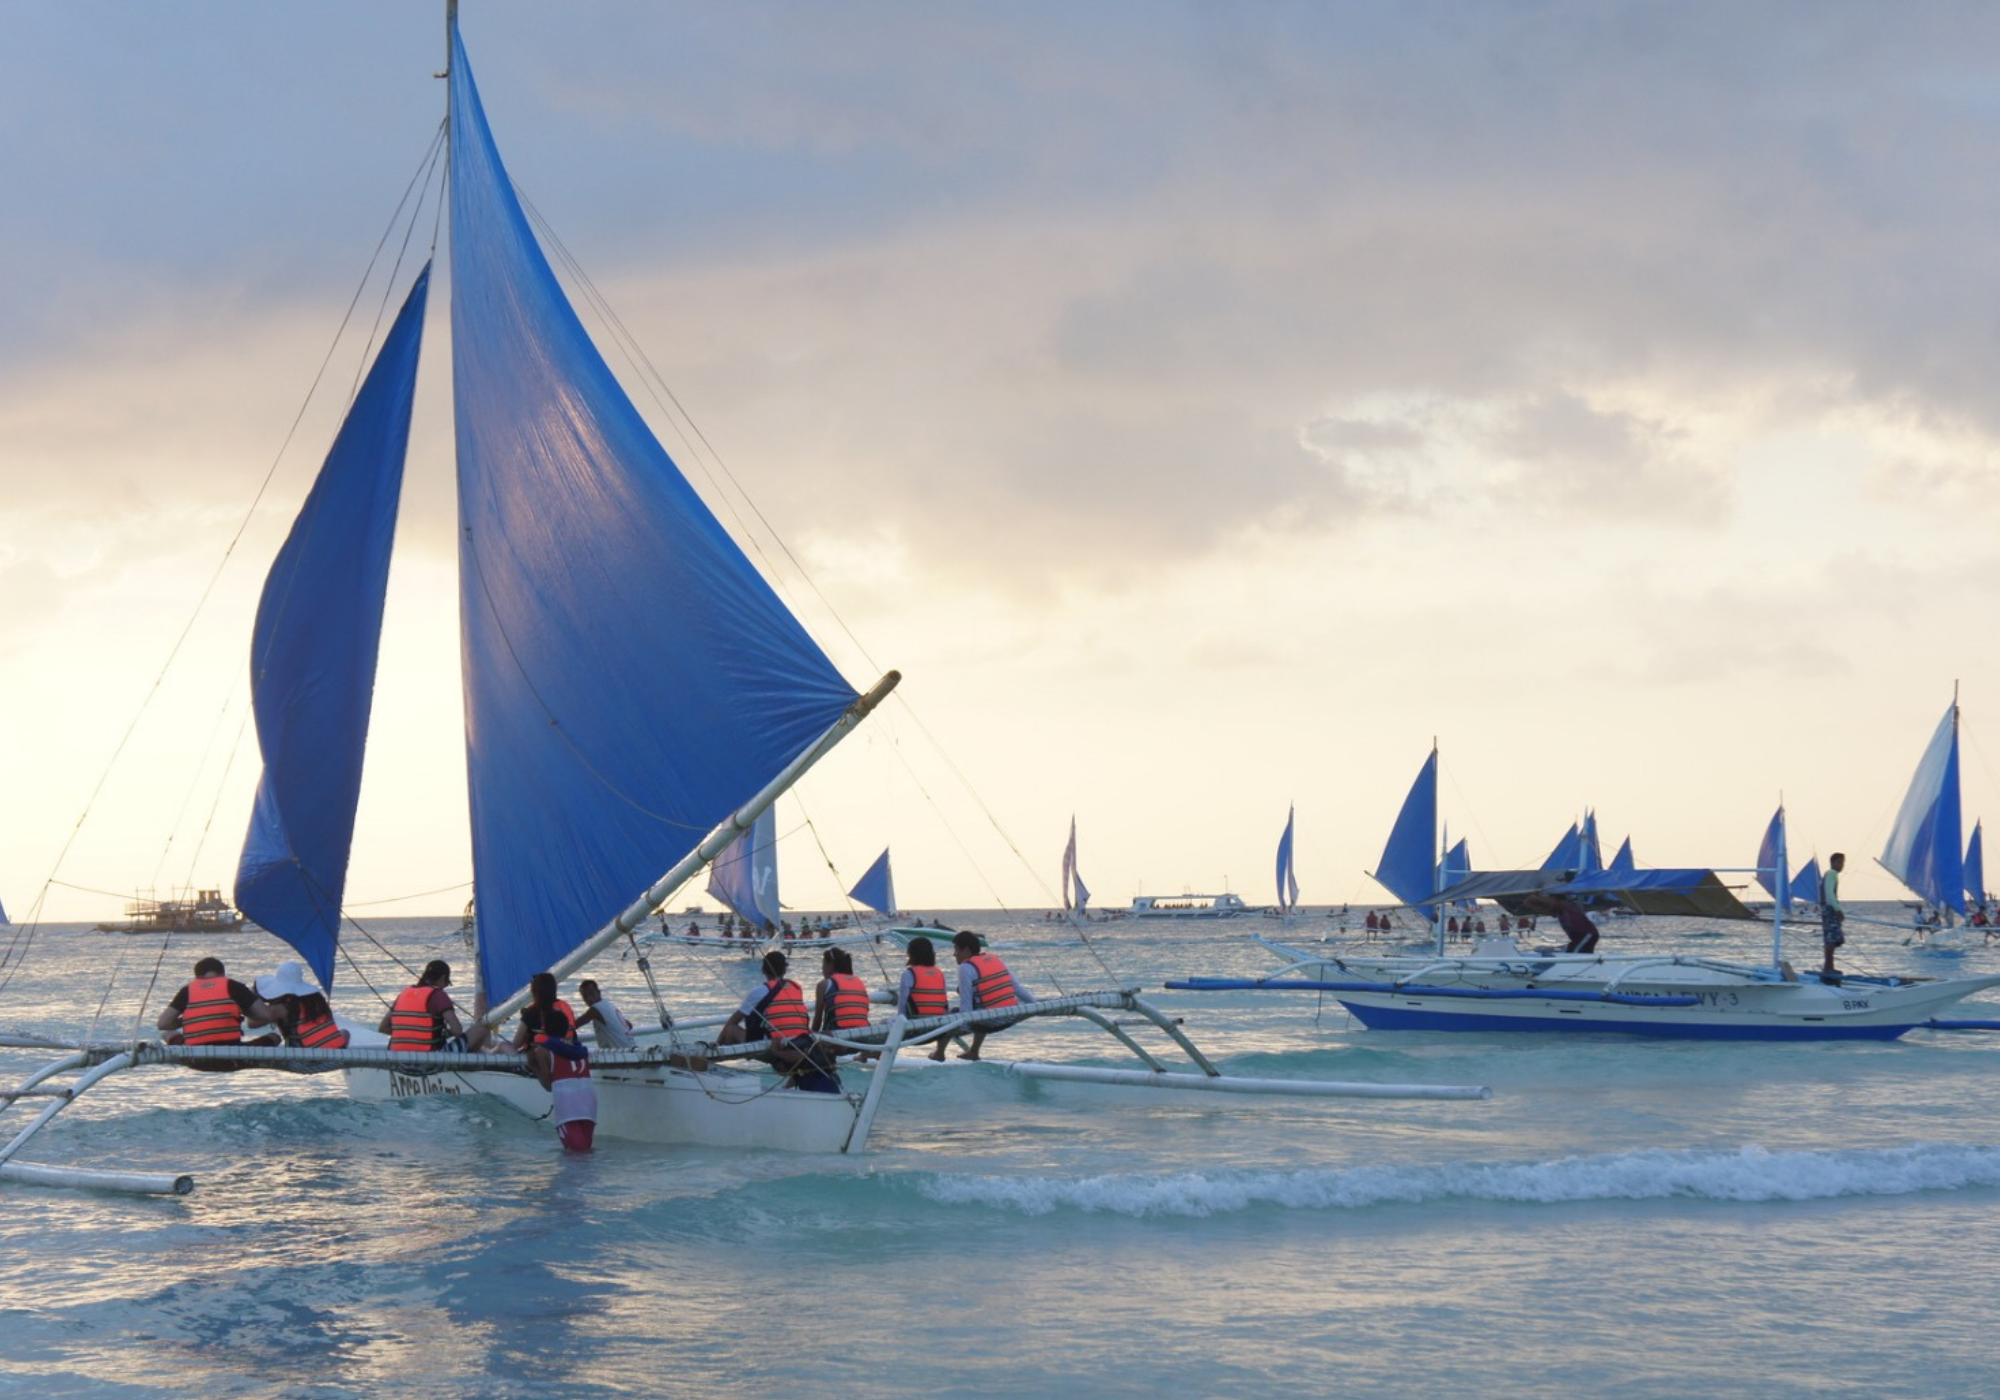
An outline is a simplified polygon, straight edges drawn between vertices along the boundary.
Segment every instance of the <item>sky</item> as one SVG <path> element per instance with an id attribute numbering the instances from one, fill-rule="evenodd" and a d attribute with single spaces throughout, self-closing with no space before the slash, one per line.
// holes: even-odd
<path id="1" fill-rule="evenodd" d="M 1307 903 L 1387 900 L 1366 875 L 1433 740 L 1441 751 L 1444 821 L 1484 869 L 1536 865 L 1587 808 L 1646 865 L 1746 866 L 1781 800 L 1795 857 L 1849 851 L 1852 898 L 1899 893 L 1874 864 L 1910 773 L 1957 686 L 1964 705 L 1966 826 L 1999 794 L 2000 673 L 1986 631 L 2000 588 L 2000 184 L 2000 12 L 1979 4 L 988 3 L 690 4 L 463 0 L 460 22 L 509 171 L 701 433 L 690 449 L 663 401 L 634 397 L 856 687 L 899 668 L 899 697 L 780 810 L 786 903 L 827 910 L 886 845 L 906 908 L 1050 905 L 1072 816 L 1095 902 L 1222 888 L 1270 902 L 1276 839 L 1293 807 Z M 443 6 L 396 1 L 153 4 L 9 5 L 0 57 L 0 474 L 0 898 L 15 918 L 101 919 L 135 891 L 230 882 L 259 766 L 247 716 L 247 636 L 261 577 L 326 448 L 358 360 L 330 347 L 443 117 Z M 358 917 L 455 911 L 468 883 L 442 298 L 421 386 L 348 901 Z"/>

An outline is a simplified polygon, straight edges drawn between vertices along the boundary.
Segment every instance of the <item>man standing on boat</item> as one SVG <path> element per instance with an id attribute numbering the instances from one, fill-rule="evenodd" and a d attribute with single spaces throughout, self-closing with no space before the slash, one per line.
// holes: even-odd
<path id="1" fill-rule="evenodd" d="M 1839 896 L 1840 879 L 1845 863 L 1844 853 L 1836 852 L 1829 858 L 1828 868 L 1821 881 L 1820 894 L 1823 950 L 1823 980 L 1838 984 L 1839 975 L 1835 965 L 1836 950 L 1845 944 L 1844 929 L 1845 912 Z"/>
<path id="2" fill-rule="evenodd" d="M 1530 909 L 1553 914 L 1568 938 L 1566 953 L 1590 953 L 1596 950 L 1600 934 L 1594 923 L 1577 902 L 1561 894 L 1539 893 L 1531 896 L 1524 902 Z"/>
<path id="3" fill-rule="evenodd" d="M 959 1004 L 961 1011 L 997 1009 L 1035 1001 L 1034 996 L 1011 972 L 998 956 L 983 951 L 980 937 L 969 930 L 962 930 L 953 937 L 953 953 L 959 965 Z M 987 1034 L 1008 1028 L 1012 1021 L 973 1027 L 970 1046 L 958 1056 L 967 1060 L 978 1060 Z"/>
<path id="4" fill-rule="evenodd" d="M 157 1029 L 169 1033 L 167 1043 L 193 1045 L 243 1044 L 242 1032 L 246 1023 L 258 1027 L 274 1020 L 272 1009 L 249 987 L 227 976 L 222 960 L 205 956 L 194 965 L 193 979 L 176 994 L 156 1020 Z M 274 1033 L 250 1043 L 260 1045 L 279 1045 L 280 1037 Z"/>

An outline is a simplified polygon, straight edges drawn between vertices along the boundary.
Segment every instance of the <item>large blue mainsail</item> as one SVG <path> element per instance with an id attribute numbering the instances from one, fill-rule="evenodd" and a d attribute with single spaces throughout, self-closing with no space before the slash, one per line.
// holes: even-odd
<path id="1" fill-rule="evenodd" d="M 409 293 L 267 577 L 256 618 L 251 655 L 254 712 L 264 768 L 238 868 L 233 901 L 246 916 L 296 949 L 324 988 L 331 985 L 374 684 L 391 549 L 407 446 L 429 272 L 427 265 Z"/>
<path id="2" fill-rule="evenodd" d="M 1281 912 L 1290 913 L 1297 909 L 1300 893 L 1294 865 L 1294 829 L 1295 809 L 1288 808 L 1288 818 L 1277 849 L 1276 864 L 1276 887 L 1278 906 Z"/>
<path id="3" fill-rule="evenodd" d="M 709 868 L 708 891 L 753 927 L 778 926 L 782 918 L 777 871 L 775 806 L 766 808 L 743 834 L 714 859 Z"/>
<path id="4" fill-rule="evenodd" d="M 469 784 L 482 982 L 496 1001 L 583 944 L 832 725 L 857 696 L 706 508 L 621 390 L 565 298 L 533 236 L 492 142 L 462 41 L 454 29 L 451 60 L 453 345 L 461 537 L 461 615 Z"/>
<path id="5" fill-rule="evenodd" d="M 886 848 L 850 891 L 850 896 L 879 913 L 894 919 L 897 912 L 890 862 L 890 851 Z"/>
<path id="6" fill-rule="evenodd" d="M 1405 903 L 1416 907 L 1428 903 L 1437 890 L 1435 866 L 1438 858 L 1437 751 L 1432 749 L 1406 797 L 1372 877 Z"/>
<path id="7" fill-rule="evenodd" d="M 1958 708 L 1955 700 L 1944 716 L 1919 762 L 1879 862 L 1917 895 L 1932 906 L 1965 912 L 1965 899 L 1961 825 L 1957 720 Z"/>

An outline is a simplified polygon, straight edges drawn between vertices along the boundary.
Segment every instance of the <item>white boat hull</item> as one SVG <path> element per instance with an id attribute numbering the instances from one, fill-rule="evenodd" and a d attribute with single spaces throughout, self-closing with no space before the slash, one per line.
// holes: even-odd
<path id="1" fill-rule="evenodd" d="M 594 1069 L 592 1079 L 598 1094 L 597 1136 L 657 1144 L 766 1149 L 807 1153 L 837 1153 L 847 1150 L 860 1107 L 859 1096 L 774 1087 L 774 1077 L 756 1071 L 721 1069 L 697 1072 L 660 1066 Z M 422 1076 L 370 1068 L 344 1071 L 350 1095 L 357 1100 L 380 1101 L 446 1095 L 486 1095 L 531 1118 L 545 1118 L 551 1111 L 551 1095 L 533 1079 L 504 1072 L 446 1071 Z"/>
<path id="2" fill-rule="evenodd" d="M 1689 956 L 1540 954 L 1490 942 L 1474 957 L 1313 958 L 1292 950 L 1298 961 L 1264 985 L 1297 984 L 1329 993 L 1370 1029 L 1470 1031 L 1592 1031 L 1709 1039 L 1892 1039 L 1930 1022 L 1968 996 L 2000 984 L 2000 975 L 1936 980 L 1850 976 L 1835 986 L 1810 973 L 1788 979 L 1776 970 Z"/>

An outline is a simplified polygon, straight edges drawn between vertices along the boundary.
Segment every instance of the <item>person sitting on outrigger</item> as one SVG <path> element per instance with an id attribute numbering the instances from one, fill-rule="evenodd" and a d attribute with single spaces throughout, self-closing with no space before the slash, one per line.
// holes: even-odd
<path id="1" fill-rule="evenodd" d="M 969 930 L 962 930 L 953 937 L 953 953 L 959 964 L 959 1005 L 962 1012 L 1007 1007 L 1035 1001 L 1034 996 L 1011 972 L 1000 958 L 982 950 L 983 944 L 979 936 Z M 978 1060 L 986 1035 L 1006 1029 L 1014 1023 L 1005 1021 L 972 1027 L 970 1046 L 959 1054 L 960 1059 Z"/>

